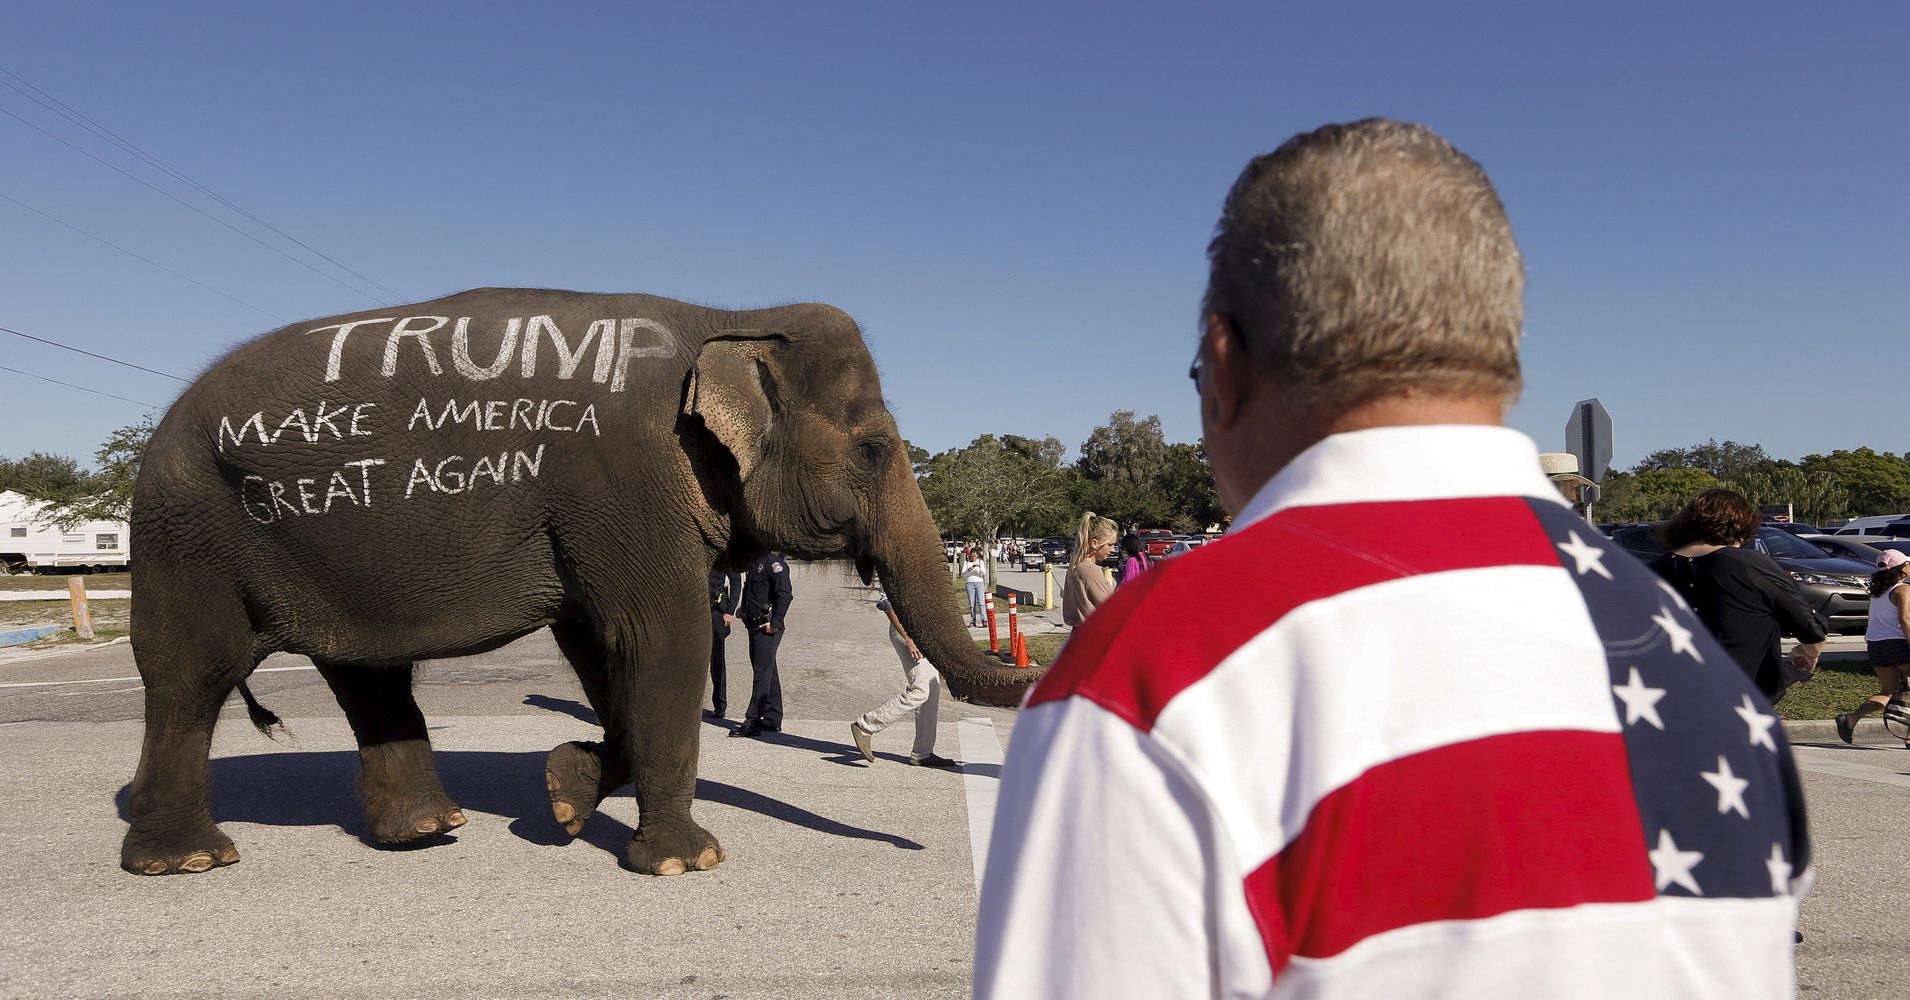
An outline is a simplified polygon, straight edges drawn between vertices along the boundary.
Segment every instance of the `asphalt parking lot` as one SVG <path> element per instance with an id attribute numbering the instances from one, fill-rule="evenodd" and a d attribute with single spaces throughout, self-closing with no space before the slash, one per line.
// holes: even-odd
<path id="1" fill-rule="evenodd" d="M 866 767 L 847 740 L 847 721 L 900 689 L 902 677 L 867 589 L 835 566 L 799 566 L 783 659 L 787 731 L 765 742 L 727 739 L 718 725 L 704 725 L 697 819 L 723 840 L 729 859 L 716 871 L 661 879 L 629 874 L 616 861 L 636 816 L 627 793 L 611 801 L 574 842 L 551 821 L 542 780 L 543 755 L 557 743 L 596 735 L 573 676 L 543 633 L 486 655 L 420 666 L 419 690 L 446 787 L 471 822 L 421 849 L 383 850 L 368 844 L 354 789 L 356 748 L 329 691 L 302 658 L 273 657 L 254 678 L 254 691 L 289 722 L 293 737 L 270 742 L 248 727 L 235 700 L 213 745 L 213 812 L 244 854 L 241 864 L 190 877 L 140 878 L 117 869 L 121 800 L 137 759 L 141 691 L 127 645 L 0 662 L 0 840 L 13 861 L 0 876 L 0 995 L 11 997 L 401 997 L 934 998 L 967 996 L 979 853 L 984 850 L 1000 756 L 1016 713 L 944 701 L 938 750 L 970 762 L 962 774 L 906 767 L 907 723 L 878 736 L 879 765 Z M 1803 906 L 1799 994 L 1850 1000 L 1898 997 L 1910 970 L 1910 938 L 1899 913 L 1910 886 L 1910 753 L 1874 734 L 1866 745 L 1799 744 L 1817 854 L 1817 884 Z M 729 643 L 733 704 L 748 687 L 746 652 L 737 638 Z M 1004 574 L 1003 583 L 1040 594 L 1040 576 Z M 1024 624 L 1035 632 L 1056 629 L 1057 614 L 1031 614 Z"/>
<path id="2" fill-rule="evenodd" d="M 552 821 L 543 784 L 543 756 L 559 742 L 596 736 L 574 677 L 543 632 L 484 656 L 421 665 L 418 688 L 445 785 L 471 822 L 424 848 L 386 851 L 369 845 L 355 794 L 356 746 L 326 686 L 301 658 L 272 657 L 254 677 L 254 691 L 289 723 L 293 738 L 270 742 L 249 728 L 235 699 L 214 739 L 213 814 L 242 851 L 242 863 L 200 875 L 142 879 L 117 869 L 123 794 L 138 758 L 141 694 L 127 645 L 1 664 L 0 725 L 0 839 L 15 862 L 0 877 L 0 995 L 28 997 L 160 996 L 507 997 L 966 997 L 976 898 L 976 858 L 1013 713 L 944 702 L 938 750 L 971 762 L 965 774 L 906 766 L 907 722 L 877 736 L 878 765 L 866 766 L 848 739 L 847 721 L 900 690 L 903 680 L 879 615 L 859 581 L 832 567 L 800 567 L 782 655 L 786 730 L 766 741 L 728 739 L 717 724 L 704 725 L 696 817 L 722 840 L 729 857 L 718 870 L 665 879 L 629 874 L 617 862 L 636 815 L 627 792 L 611 801 L 573 842 Z M 733 707 L 750 685 L 741 637 L 729 641 Z"/>

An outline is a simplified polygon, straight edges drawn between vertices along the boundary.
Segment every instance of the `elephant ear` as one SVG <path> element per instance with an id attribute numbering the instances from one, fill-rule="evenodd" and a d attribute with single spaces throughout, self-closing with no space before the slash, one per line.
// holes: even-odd
<path id="1" fill-rule="evenodd" d="M 761 455 L 765 441 L 780 408 L 768 360 L 769 348 L 760 334 L 750 339 L 714 339 L 704 345 L 690 374 L 683 404 L 683 414 L 697 416 L 736 460 L 741 478 L 747 480 Z"/>

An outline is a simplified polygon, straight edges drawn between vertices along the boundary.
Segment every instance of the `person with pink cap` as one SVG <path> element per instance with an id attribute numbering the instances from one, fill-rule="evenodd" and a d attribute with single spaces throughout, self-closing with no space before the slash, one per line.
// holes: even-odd
<path id="1" fill-rule="evenodd" d="M 1884 708 L 1901 694 L 1910 675 L 1910 583 L 1910 557 L 1897 550 L 1883 550 L 1878 559 L 1876 572 L 1871 575 L 1868 590 L 1870 596 L 1869 619 L 1865 634 L 1869 662 L 1879 682 L 1879 693 L 1870 697 L 1853 711 L 1836 716 L 1836 728 L 1844 743 L 1852 743 L 1855 724 L 1866 715 Z"/>

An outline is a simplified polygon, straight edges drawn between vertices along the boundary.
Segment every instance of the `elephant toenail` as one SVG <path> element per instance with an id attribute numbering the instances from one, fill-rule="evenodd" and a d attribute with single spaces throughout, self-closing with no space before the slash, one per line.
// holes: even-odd
<path id="1" fill-rule="evenodd" d="M 575 819 L 575 808 L 568 802 L 557 802 L 553 804 L 553 817 L 560 823 L 568 825 Z"/>
<path id="2" fill-rule="evenodd" d="M 562 824 L 568 835 L 575 836 L 580 833 L 581 829 L 584 824 L 582 820 L 579 820 Z"/>
<path id="3" fill-rule="evenodd" d="M 661 876 L 672 876 L 684 874 L 688 870 L 683 862 L 675 857 L 665 860 L 656 867 L 654 874 Z"/>
<path id="4" fill-rule="evenodd" d="M 414 826 L 414 831 L 420 834 L 429 834 L 438 832 L 440 825 L 436 819 L 425 819 L 417 822 Z"/>
<path id="5" fill-rule="evenodd" d="M 208 852 L 201 851 L 192 853 L 181 863 L 179 870 L 183 872 L 198 873 L 209 870 L 214 864 L 214 856 Z"/>
<path id="6" fill-rule="evenodd" d="M 466 824 L 467 819 L 460 809 L 454 809 L 445 816 L 445 818 L 448 828 L 457 828 Z"/>
<path id="7" fill-rule="evenodd" d="M 698 855 L 697 866 L 699 870 L 709 870 L 715 868 L 723 859 L 721 853 L 714 845 L 706 848 Z"/>
<path id="8" fill-rule="evenodd" d="M 239 853 L 236 849 L 236 845 L 227 845 L 219 852 L 219 861 L 223 864 L 231 864 L 239 861 Z"/>
<path id="9" fill-rule="evenodd" d="M 547 770 L 546 776 L 547 790 L 554 793 L 560 790 L 560 783 L 554 773 Z"/>
<path id="10" fill-rule="evenodd" d="M 155 860 L 144 863 L 142 867 L 143 873 L 147 875 L 161 875 L 166 874 L 168 869 L 164 862 Z"/>

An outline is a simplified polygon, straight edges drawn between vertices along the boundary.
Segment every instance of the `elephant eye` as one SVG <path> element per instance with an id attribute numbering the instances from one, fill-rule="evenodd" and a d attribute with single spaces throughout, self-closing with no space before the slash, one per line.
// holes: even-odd
<path id="1" fill-rule="evenodd" d="M 868 470 L 875 470 L 881 466 L 886 455 L 887 449 L 886 442 L 876 439 L 862 441 L 856 448 L 856 459 L 859 465 Z"/>

